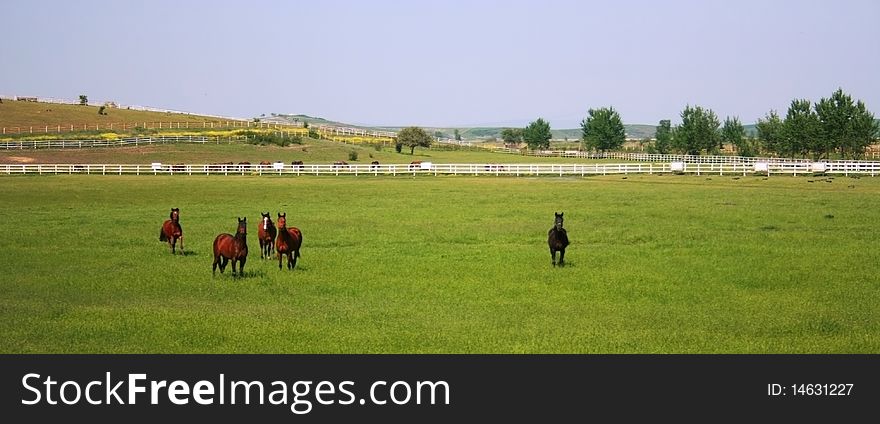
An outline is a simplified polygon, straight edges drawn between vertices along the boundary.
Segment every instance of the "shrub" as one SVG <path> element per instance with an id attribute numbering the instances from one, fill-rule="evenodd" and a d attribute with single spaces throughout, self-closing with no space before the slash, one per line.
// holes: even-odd
<path id="1" fill-rule="evenodd" d="M 351 150 L 348 155 L 348 159 L 351 161 L 357 161 L 358 159 L 358 152 L 354 150 Z"/>

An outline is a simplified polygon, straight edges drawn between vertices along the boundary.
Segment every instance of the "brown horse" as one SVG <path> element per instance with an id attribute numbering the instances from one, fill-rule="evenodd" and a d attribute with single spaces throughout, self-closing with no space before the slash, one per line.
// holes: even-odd
<path id="1" fill-rule="evenodd" d="M 226 233 L 220 234 L 216 237 L 213 243 L 213 247 L 214 259 L 212 267 L 212 274 L 215 274 L 218 263 L 222 275 L 229 260 L 232 260 L 232 272 L 234 277 L 236 270 L 236 263 L 240 261 L 238 273 L 241 277 L 247 259 L 248 249 L 246 240 L 247 230 L 246 216 L 244 219 L 238 217 L 238 227 L 235 236 Z"/>
<path id="2" fill-rule="evenodd" d="M 563 227 L 563 213 L 555 213 L 555 219 L 554 226 L 548 231 L 548 243 L 551 255 L 553 267 L 557 265 L 556 256 L 557 250 L 560 254 L 558 264 L 560 267 L 564 266 L 564 262 L 565 248 L 569 245 L 569 241 L 566 230 Z"/>
<path id="3" fill-rule="evenodd" d="M 302 244 L 302 232 L 296 227 L 287 228 L 286 219 L 286 213 L 278 215 L 278 235 L 275 242 L 275 246 L 279 262 L 279 269 L 282 269 L 282 256 L 287 255 L 287 267 L 290 271 L 295 267 L 297 259 L 300 257 L 300 248 Z"/>
<path id="4" fill-rule="evenodd" d="M 181 246 L 181 254 L 183 254 L 184 247 L 182 229 L 179 222 L 179 208 L 172 208 L 170 214 L 170 218 L 164 222 L 161 229 L 160 228 L 159 241 L 168 242 L 172 254 L 175 254 L 176 243 L 179 239 Z"/>
<path id="5" fill-rule="evenodd" d="M 275 226 L 271 220 L 269 212 L 260 214 L 262 216 L 258 231 L 258 239 L 260 244 L 261 258 L 270 258 L 273 251 L 275 239 L 277 234 L 277 231 Z"/>

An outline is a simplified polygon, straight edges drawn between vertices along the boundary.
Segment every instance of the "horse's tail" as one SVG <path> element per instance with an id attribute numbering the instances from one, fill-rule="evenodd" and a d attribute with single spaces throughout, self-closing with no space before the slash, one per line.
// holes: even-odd
<path id="1" fill-rule="evenodd" d="M 162 227 L 161 229 L 160 227 L 159 240 L 159 241 L 164 242 L 168 241 L 167 237 L 164 230 L 164 227 Z"/>

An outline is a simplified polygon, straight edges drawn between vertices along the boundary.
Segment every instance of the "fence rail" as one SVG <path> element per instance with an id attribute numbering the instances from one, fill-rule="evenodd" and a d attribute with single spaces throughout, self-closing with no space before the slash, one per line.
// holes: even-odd
<path id="1" fill-rule="evenodd" d="M 0 164 L 0 173 L 8 175 L 35 174 L 156 175 L 328 175 L 334 176 L 345 175 L 443 175 L 544 176 L 582 176 L 595 175 L 675 173 L 703 175 L 748 175 L 752 174 L 771 175 L 812 175 L 816 173 L 875 176 L 880 175 L 880 162 L 844 163 L 828 163 L 819 171 L 813 163 L 790 163 L 726 164 L 678 163 L 561 164 L 429 164 L 388 164 L 382 165 L 360 164 L 337 165 L 331 164 L 309 164 L 297 165 L 278 163 L 267 165 L 243 164 L 114 164 Z"/>
<path id="2" fill-rule="evenodd" d="M 166 121 L 125 122 L 82 124 L 63 124 L 28 126 L 12 126 L 0 128 L 0 135 L 43 134 L 72 132 L 77 131 L 125 131 L 139 129 L 227 129 L 231 128 L 248 129 L 278 129 L 303 128 L 293 124 L 268 123 L 247 121 L 196 121 L 188 122 Z"/>
<path id="3" fill-rule="evenodd" d="M 248 138 L 244 136 L 226 136 L 222 137 L 212 136 L 163 136 L 159 137 L 137 137 L 113 139 L 65 140 L 21 140 L 0 142 L 0 150 L 52 149 L 91 148 L 133 146 L 137 146 L 157 144 L 186 143 L 200 144 L 243 141 Z M 292 133 L 288 131 L 278 131 L 283 134 Z"/>
<path id="4" fill-rule="evenodd" d="M 586 159 L 615 159 L 650 162 L 718 163 L 729 164 L 752 164 L 760 162 L 777 163 L 814 163 L 812 159 L 807 159 L 772 157 L 756 157 L 713 155 L 650 154 L 646 153 L 612 152 L 590 152 L 571 150 L 566 151 L 532 150 L 521 151 L 516 149 L 501 148 L 494 151 L 499 153 L 514 154 L 537 157 L 585 158 Z M 828 160 L 823 160 L 824 163 L 851 163 L 864 161 Z M 870 152 L 866 155 L 873 158 L 880 158 L 880 156 Z"/>

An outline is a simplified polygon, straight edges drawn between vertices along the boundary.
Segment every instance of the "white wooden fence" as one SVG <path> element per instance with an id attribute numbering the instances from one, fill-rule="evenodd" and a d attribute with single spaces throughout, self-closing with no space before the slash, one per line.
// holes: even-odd
<path id="1" fill-rule="evenodd" d="M 567 151 L 557 150 L 553 151 L 547 150 L 522 150 L 502 148 L 494 150 L 499 153 L 516 154 L 537 157 L 552 157 L 598 159 L 618 159 L 634 161 L 657 162 L 713 163 L 742 164 L 753 164 L 757 162 L 796 163 L 812 163 L 812 159 L 807 159 L 772 157 L 754 157 L 719 155 L 694 155 L 637 153 L 621 152 L 592 152 L 572 150 Z M 823 162 L 855 162 L 853 161 L 833 161 L 823 160 Z"/>
<path id="2" fill-rule="evenodd" d="M 155 136 L 153 137 L 134 137 L 114 139 L 63 140 L 30 140 L 0 141 L 0 150 L 56 149 L 85 148 L 111 147 L 134 146 L 177 143 L 214 144 L 224 142 L 246 141 L 247 136 L 226 136 L 222 137 L 194 136 Z M 288 136 L 298 135 L 296 132 L 278 130 L 277 134 Z"/>
<path id="3" fill-rule="evenodd" d="M 527 176 L 582 176 L 595 175 L 676 173 L 702 175 L 748 175 L 752 174 L 771 175 L 811 175 L 815 173 L 875 176 L 880 175 L 880 162 L 824 163 L 774 163 L 760 162 L 755 164 L 697 163 L 673 162 L 669 163 L 567 164 L 392 164 L 377 165 L 363 164 L 336 165 L 330 164 L 311 164 L 297 165 L 278 163 L 267 165 L 245 164 L 148 164 L 0 164 L 0 174 L 12 175 L 31 174 L 144 175 L 312 175 L 316 176 L 363 175 L 381 176 L 414 175 Z"/>

